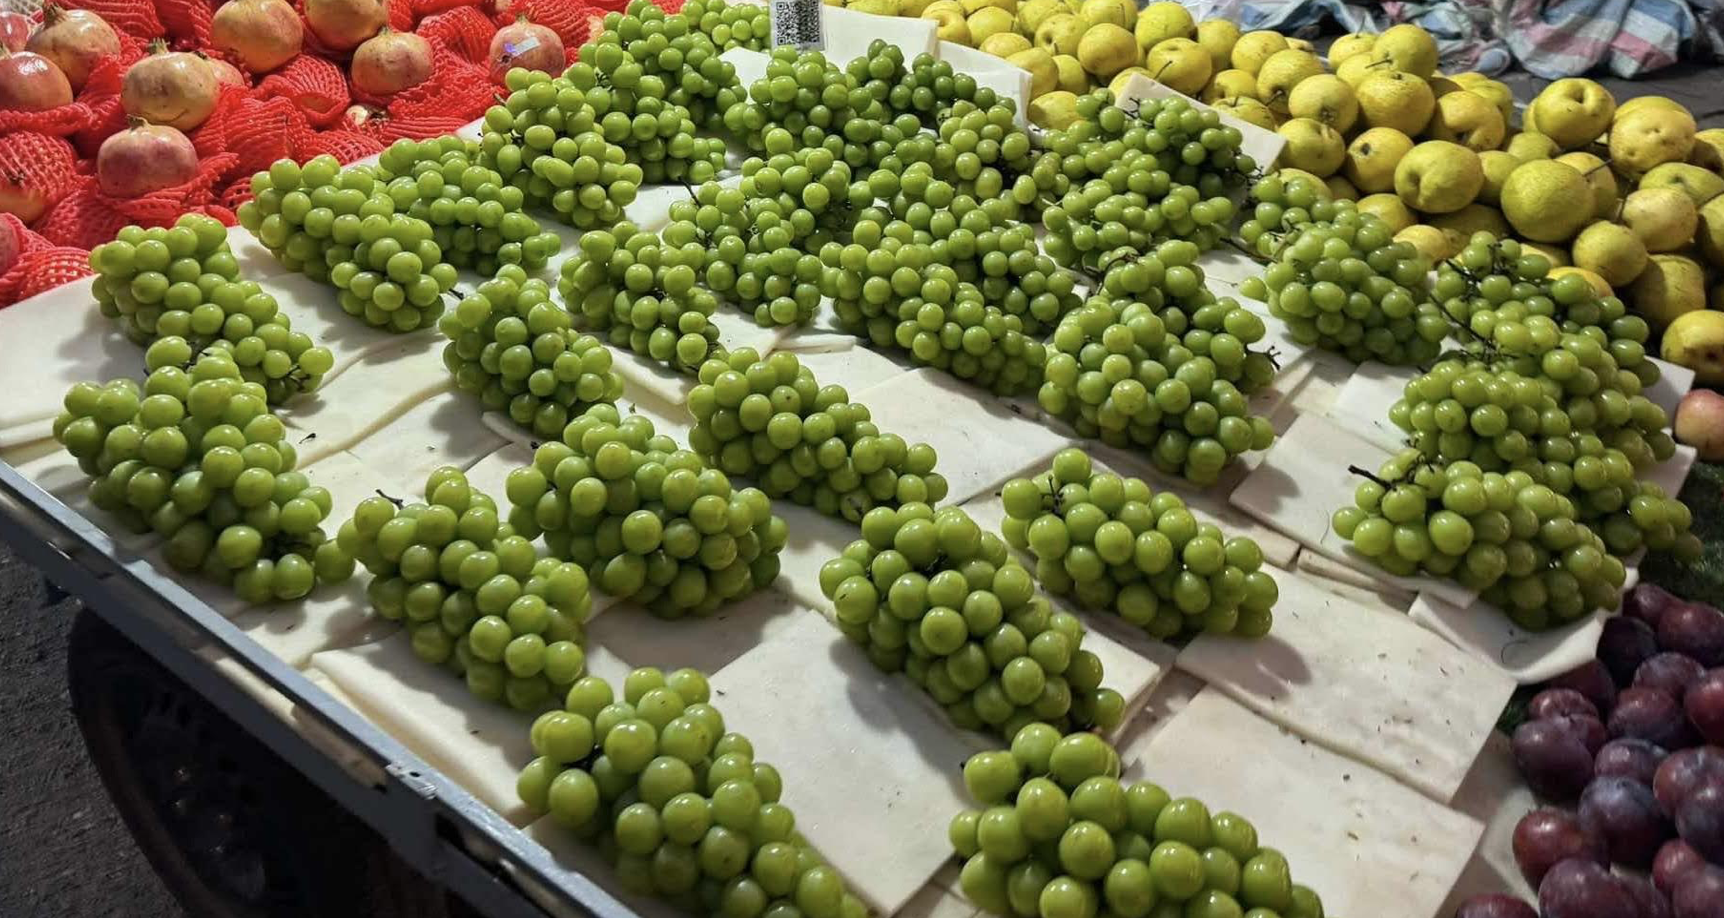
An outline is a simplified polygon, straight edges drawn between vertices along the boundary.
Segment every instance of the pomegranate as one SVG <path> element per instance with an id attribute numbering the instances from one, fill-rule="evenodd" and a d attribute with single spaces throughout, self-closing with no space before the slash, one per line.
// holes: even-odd
<path id="1" fill-rule="evenodd" d="M 101 192 L 114 197 L 135 197 L 186 183 L 196 176 L 199 158 L 192 143 L 181 131 L 169 126 L 151 124 L 134 117 L 129 128 L 112 135 L 103 142 L 96 157 L 96 170 Z"/>
<path id="2" fill-rule="evenodd" d="M 387 3 L 383 0 L 305 0 L 304 14 L 313 34 L 323 45 L 338 51 L 352 50 L 379 32 L 388 22 Z"/>
<path id="3" fill-rule="evenodd" d="M 209 68 L 218 85 L 218 93 L 221 86 L 233 86 L 244 89 L 250 87 L 246 78 L 239 69 L 221 58 L 211 57 L 201 52 L 196 52 L 197 56 L 204 61 Z"/>
<path id="4" fill-rule="evenodd" d="M 69 104 L 73 101 L 72 88 L 66 76 L 47 57 L 27 51 L 16 52 L 0 49 L 0 110 L 42 111 Z"/>
<path id="5" fill-rule="evenodd" d="M 27 49 L 49 59 L 62 71 L 74 91 L 80 90 L 101 58 L 119 53 L 121 49 L 116 32 L 95 13 L 84 10 L 67 10 L 51 2 L 44 7 L 44 25 L 28 40 Z"/>
<path id="6" fill-rule="evenodd" d="M 0 171 L 0 213 L 11 213 L 26 223 L 32 223 L 46 211 L 49 203 L 48 197 L 41 189 L 28 187 L 25 183 L 28 177 Z"/>
<path id="7" fill-rule="evenodd" d="M 351 65 L 352 83 L 363 92 L 376 96 L 389 95 L 419 84 L 429 77 L 432 69 L 432 48 L 426 40 L 413 33 L 399 32 L 385 27 L 373 37 L 362 43 L 354 52 Z"/>
<path id="8" fill-rule="evenodd" d="M 500 83 L 509 69 L 516 67 L 556 74 L 563 70 L 566 63 L 564 46 L 559 36 L 547 27 L 533 23 L 523 14 L 517 21 L 498 30 L 490 43 L 488 54 L 492 78 Z"/>
<path id="9" fill-rule="evenodd" d="M 8 10 L 0 12 L 0 48 L 11 51 L 23 51 L 33 28 L 31 19 L 21 13 Z"/>
<path id="10" fill-rule="evenodd" d="M 299 16 L 286 0 L 234 0 L 221 6 L 215 13 L 211 23 L 211 44 L 214 48 L 235 55 L 252 73 L 259 74 L 275 69 L 301 52 L 304 32 Z"/>
<path id="11" fill-rule="evenodd" d="M 129 67 L 122 81 L 121 102 L 128 115 L 182 130 L 191 130 L 204 122 L 213 110 L 219 94 L 219 86 L 214 73 L 205 60 L 192 53 L 168 51 L 165 41 L 158 40 L 150 44 L 150 53 Z"/>

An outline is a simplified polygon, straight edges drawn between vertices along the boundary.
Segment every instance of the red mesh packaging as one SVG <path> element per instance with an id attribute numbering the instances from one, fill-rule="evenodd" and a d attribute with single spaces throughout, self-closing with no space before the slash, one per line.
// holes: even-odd
<path id="1" fill-rule="evenodd" d="M 351 95 L 345 75 L 339 66 L 308 51 L 300 54 L 262 80 L 254 92 L 259 97 L 282 97 L 291 100 L 303 110 L 307 122 L 315 127 L 329 126 L 340 120 L 351 100 Z"/>
<path id="2" fill-rule="evenodd" d="M 51 243 L 87 250 L 112 238 L 123 227 L 135 221 L 104 203 L 92 188 L 86 188 L 62 198 L 34 227 Z"/>
<path id="3" fill-rule="evenodd" d="M 146 40 L 167 35 L 166 30 L 154 4 L 146 0 L 61 0 L 60 5 L 69 9 L 81 9 L 94 12 L 124 37 L 129 34 L 133 38 Z"/>
<path id="4" fill-rule="evenodd" d="M 18 132 L 31 132 L 61 136 L 68 136 L 90 127 L 94 120 L 94 113 L 89 106 L 76 102 L 42 111 L 0 110 L 0 136 Z"/>
<path id="5" fill-rule="evenodd" d="M 213 0 L 155 0 L 156 12 L 167 34 L 178 40 L 195 43 L 201 47 L 209 45 L 210 29 L 214 8 Z"/>
<path id="6" fill-rule="evenodd" d="M 547 27 L 556 33 L 563 42 L 568 59 L 572 61 L 578 48 L 587 41 L 592 29 L 592 18 L 602 15 L 603 11 L 580 0 L 519 0 L 495 15 L 492 20 L 500 27 L 511 23 L 524 14 L 532 21 Z"/>
<path id="7" fill-rule="evenodd" d="M 382 152 L 384 144 L 374 137 L 359 132 L 344 130 L 331 130 L 311 133 L 297 146 L 295 158 L 303 160 L 325 154 L 331 155 L 344 164 Z"/>
<path id="8" fill-rule="evenodd" d="M 168 226 L 184 212 L 214 203 L 214 188 L 235 166 L 239 157 L 229 152 L 201 160 L 197 175 L 185 184 L 130 198 L 108 197 L 93 185 L 65 198 L 45 215 L 39 229 L 51 242 L 88 249 L 111 238 L 127 223 Z"/>
<path id="9" fill-rule="evenodd" d="M 445 116 L 429 115 L 406 117 L 394 117 L 385 113 L 368 119 L 358 130 L 380 142 L 380 146 L 386 146 L 399 139 L 423 139 L 452 133 L 478 117 Z"/>
<path id="10" fill-rule="evenodd" d="M 105 58 L 91 73 L 79 95 L 77 101 L 91 110 L 88 123 L 76 132 L 73 139 L 79 150 L 84 156 L 94 156 L 104 139 L 126 126 L 126 115 L 121 104 L 119 93 L 125 71 L 141 55 L 128 48 L 120 54 Z"/>
<path id="11" fill-rule="evenodd" d="M 227 136 L 229 125 L 235 123 L 237 117 L 243 117 L 243 110 L 253 101 L 249 96 L 249 91 L 241 87 L 223 86 L 216 105 L 207 120 L 189 135 L 200 158 L 217 153 L 229 151 Z"/>
<path id="12" fill-rule="evenodd" d="M 412 120 L 431 117 L 458 119 L 457 126 L 479 117 L 492 102 L 495 90 L 484 67 L 469 61 L 440 41 L 432 42 L 434 53 L 432 75 L 422 83 L 396 94 L 387 104 L 389 117 Z"/>
<path id="13" fill-rule="evenodd" d="M 428 17 L 435 14 L 459 8 L 473 8 L 477 5 L 484 5 L 489 0 L 481 0 L 481 4 L 475 4 L 473 0 L 410 0 L 410 5 L 414 15 L 421 19 Z"/>
<path id="14" fill-rule="evenodd" d="M 76 153 L 70 143 L 63 138 L 35 132 L 18 131 L 0 134 L 0 193 L 9 197 L 16 195 L 36 201 L 38 206 L 44 209 L 81 185 L 84 180 L 77 174 Z"/>
<path id="15" fill-rule="evenodd" d="M 412 0 L 389 0 L 388 9 L 388 21 L 391 28 L 397 31 L 412 31 L 417 18 Z"/>
<path id="16" fill-rule="evenodd" d="M 490 42 L 498 27 L 473 6 L 462 6 L 428 16 L 419 23 L 416 33 L 428 40 L 441 41 L 468 61 L 479 62 L 486 58 Z"/>
<path id="17" fill-rule="evenodd" d="M 295 156 L 311 133 L 303 111 L 291 100 L 280 96 L 271 98 L 248 98 L 224 112 L 218 110 L 219 124 L 214 118 L 200 130 L 197 144 L 201 156 L 206 154 L 203 133 L 220 130 L 219 138 L 212 138 L 206 143 L 210 150 L 230 153 L 236 158 L 230 174 L 248 179 L 254 173 L 266 168 L 276 160 Z"/>
<path id="18" fill-rule="evenodd" d="M 66 246 L 56 246 L 40 235 L 29 230 L 13 215 L 0 213 L 0 309 L 53 288 L 93 273 L 88 264 L 89 254 L 87 250 Z"/>

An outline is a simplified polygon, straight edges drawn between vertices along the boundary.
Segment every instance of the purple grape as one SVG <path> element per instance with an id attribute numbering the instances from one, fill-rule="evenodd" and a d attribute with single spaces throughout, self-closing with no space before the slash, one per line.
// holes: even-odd
<path id="1" fill-rule="evenodd" d="M 1610 715 L 1608 723 L 1609 735 L 1613 738 L 1629 737 L 1643 739 L 1668 749 L 1680 749 L 1694 744 L 1695 735 L 1677 698 L 1659 689 L 1642 686 L 1633 686 L 1620 692 L 1617 705 Z"/>
<path id="2" fill-rule="evenodd" d="M 1513 734 L 1511 746 L 1518 767 L 1530 787 L 1541 796 L 1560 801 L 1573 800 L 1593 778 L 1593 754 L 1596 747 L 1589 748 L 1581 731 L 1552 719 L 1525 722 Z"/>
<path id="3" fill-rule="evenodd" d="M 1678 837 L 1667 841 L 1660 849 L 1654 860 L 1651 875 L 1655 886 L 1669 896 L 1688 873 L 1706 864 L 1706 860 L 1694 849 Z"/>
<path id="4" fill-rule="evenodd" d="M 1649 583 L 1641 582 L 1623 597 L 1622 611 L 1624 615 L 1642 621 L 1656 630 L 1663 615 L 1667 609 L 1682 602 L 1679 598 L 1660 587 Z"/>
<path id="5" fill-rule="evenodd" d="M 1633 896 L 1606 867 L 1589 860 L 1576 858 L 1560 862 L 1548 872 L 1538 886 L 1538 899 L 1541 918 L 1639 918 L 1639 910 Z"/>
<path id="6" fill-rule="evenodd" d="M 1712 780 L 1697 787 L 1688 793 L 1677 807 L 1675 819 L 1676 829 L 1682 840 L 1707 860 L 1716 864 L 1724 864 L 1724 781 Z"/>
<path id="7" fill-rule="evenodd" d="M 1610 776 L 1628 777 L 1650 787 L 1658 766 L 1668 754 L 1663 748 L 1643 740 L 1631 738 L 1623 738 L 1610 741 L 1603 746 L 1595 758 L 1594 769 L 1595 778 Z"/>
<path id="8" fill-rule="evenodd" d="M 1590 754 L 1596 755 L 1610 737 L 1607 727 L 1598 718 L 1585 715 L 1559 715 L 1544 720 L 1578 737 Z"/>
<path id="9" fill-rule="evenodd" d="M 1566 715 L 1579 715 L 1600 719 L 1600 714 L 1596 706 L 1584 695 L 1574 689 L 1560 688 L 1547 688 L 1535 695 L 1527 706 L 1528 719 L 1542 719 Z"/>
<path id="10" fill-rule="evenodd" d="M 1519 898 L 1506 894 L 1495 893 L 1471 896 L 1461 904 L 1452 918 L 1538 918 L 1537 912 L 1528 904 Z"/>
<path id="11" fill-rule="evenodd" d="M 1658 641 L 1664 649 L 1686 654 L 1707 667 L 1724 665 L 1724 613 L 1708 605 L 1694 603 L 1672 607 L 1661 617 L 1657 630 Z"/>
<path id="12" fill-rule="evenodd" d="M 1656 888 L 1650 879 L 1638 874 L 1620 874 L 1618 880 L 1634 899 L 1640 918 L 1671 918 L 1671 906 L 1665 894 Z"/>
<path id="13" fill-rule="evenodd" d="M 1724 780 L 1724 747 L 1705 746 L 1679 750 L 1669 755 L 1659 767 L 1654 777 L 1653 788 L 1655 796 L 1666 813 L 1674 815 L 1684 798 L 1693 790 L 1703 784 Z"/>
<path id="14" fill-rule="evenodd" d="M 1617 686 L 1622 687 L 1629 684 L 1638 666 L 1648 658 L 1658 653 L 1660 649 L 1656 634 L 1652 626 L 1636 618 L 1618 616 L 1605 620 L 1596 655 L 1612 676 Z"/>
<path id="15" fill-rule="evenodd" d="M 1674 652 L 1664 652 L 1649 658 L 1635 671 L 1633 686 L 1659 689 L 1679 699 L 1683 697 L 1688 687 L 1700 678 L 1706 670 L 1697 661 L 1686 655 Z"/>
<path id="16" fill-rule="evenodd" d="M 1683 699 L 1684 710 L 1688 719 L 1706 742 L 1724 746 L 1724 667 L 1711 669 L 1689 688 Z"/>
<path id="17" fill-rule="evenodd" d="M 1607 712 L 1614 706 L 1617 688 L 1609 672 L 1599 660 L 1592 659 L 1553 679 L 1547 684 L 1547 688 L 1570 688 L 1579 692 L 1594 704 L 1597 710 L 1602 713 Z"/>
<path id="18" fill-rule="evenodd" d="M 1548 807 L 1529 812 L 1519 820 L 1512 835 L 1511 847 L 1518 867 L 1529 884 L 1536 888 L 1552 867 L 1567 860 L 1584 859 L 1603 865 L 1609 864 L 1605 841 L 1566 811 Z"/>
<path id="19" fill-rule="evenodd" d="M 1671 895 L 1673 918 L 1718 918 L 1724 914 L 1724 868 L 1707 864 L 1684 876 Z"/>
<path id="20" fill-rule="evenodd" d="M 1649 867 L 1660 845 L 1672 835 L 1672 828 L 1649 787 L 1625 776 L 1596 778 L 1582 793 L 1578 809 L 1580 822 L 1591 832 L 1603 838 L 1612 860 L 1638 867 Z"/>

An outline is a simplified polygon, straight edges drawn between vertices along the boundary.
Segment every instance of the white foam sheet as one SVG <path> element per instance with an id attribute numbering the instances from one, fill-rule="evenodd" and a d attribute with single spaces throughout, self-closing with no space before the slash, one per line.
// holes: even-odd
<path id="1" fill-rule="evenodd" d="M 509 442 L 493 451 L 466 470 L 466 474 L 470 487 L 489 495 L 497 503 L 500 515 L 507 518 L 508 502 L 504 491 L 507 475 L 514 470 L 532 464 L 534 450 L 524 443 Z M 416 492 L 414 498 L 422 497 L 422 492 Z"/>
<path id="2" fill-rule="evenodd" d="M 952 815 L 968 805 L 960 766 L 977 748 L 932 709 L 916 702 L 916 687 L 881 672 L 828 622 L 805 614 L 711 677 L 716 702 L 730 728 L 750 736 L 759 759 L 773 763 L 785 777 L 783 801 L 795 811 L 799 830 L 826 855 L 868 905 L 887 915 L 903 907 L 952 855 L 945 828 Z M 843 792 L 835 793 L 823 778 L 842 775 Z"/>
<path id="3" fill-rule="evenodd" d="M 859 393 L 851 391 L 852 399 L 867 405 L 880 430 L 897 434 L 910 443 L 927 442 L 939 454 L 936 470 L 945 477 L 950 488 L 945 503 L 961 503 L 1002 481 L 1014 471 L 1051 460 L 1053 454 L 1073 441 L 1015 413 L 982 392 L 931 367 L 896 376 Z"/>
<path id="4" fill-rule="evenodd" d="M 709 674 L 718 672 L 755 646 L 794 626 L 798 618 L 820 618 L 804 603 L 779 590 L 768 588 L 722 606 L 708 618 L 689 618 L 673 621 L 662 620 L 639 608 L 626 608 L 594 619 L 588 627 L 588 644 L 603 646 L 633 666 L 655 666 L 667 671 L 688 666 Z"/>
<path id="5" fill-rule="evenodd" d="M 937 54 L 940 59 L 952 65 L 955 71 L 966 73 L 972 76 L 980 87 L 984 86 L 993 89 L 999 97 L 1014 100 L 1017 120 L 1019 127 L 1027 127 L 1027 106 L 1031 96 L 1032 78 L 1028 71 L 1011 64 L 999 57 L 955 42 L 937 40 Z"/>
<path id="6" fill-rule="evenodd" d="M 1102 664 L 1104 675 L 1102 686 L 1119 692 L 1124 700 L 1122 724 L 1144 706 L 1156 685 L 1173 669 L 1174 653 L 1171 647 L 1149 638 L 1142 632 L 1107 612 L 1079 612 L 1073 607 L 1061 603 L 1062 607 L 1080 616 L 1086 627 L 1081 647 L 1095 654 Z"/>
<path id="7" fill-rule="evenodd" d="M 1293 568 L 1301 576 L 1320 588 L 1352 601 L 1368 605 L 1378 605 L 1405 613 L 1415 598 L 1415 594 L 1403 592 L 1385 583 L 1370 581 L 1362 572 L 1335 562 L 1316 552 L 1301 550 Z"/>
<path id="8" fill-rule="evenodd" d="M 1671 496 L 1678 496 L 1697 459 L 1697 451 L 1694 447 L 1683 444 L 1678 444 L 1673 455 L 1668 459 L 1651 467 L 1642 474 L 1641 478 L 1659 485 Z"/>
<path id="9" fill-rule="evenodd" d="M 9 453 L 4 459 L 27 479 L 49 493 L 60 496 L 76 492 L 82 489 L 89 480 L 73 456 L 57 444 L 53 444 L 52 451 L 28 460 L 21 460 Z"/>
<path id="10" fill-rule="evenodd" d="M 1178 656 L 1177 665 L 1269 720 L 1335 752 L 1376 767 L 1441 802 L 1449 801 L 1461 784 L 1516 684 L 1512 679 L 1390 609 L 1357 603 L 1329 592 L 1294 574 L 1280 574 L 1274 626 L 1267 636 L 1253 641 L 1205 634 L 1195 637 Z"/>
<path id="11" fill-rule="evenodd" d="M 1270 384 L 1249 396 L 1247 404 L 1250 413 L 1268 418 L 1274 423 L 1278 414 L 1314 371 L 1314 363 L 1301 357 L 1290 364 L 1283 362 L 1282 367 Z M 1278 435 L 1282 428 L 1278 427 Z"/>
<path id="12" fill-rule="evenodd" d="M 1660 379 L 1643 393 L 1651 400 L 1663 407 L 1668 415 L 1673 416 L 1677 405 L 1685 394 L 1693 388 L 1695 377 L 1695 370 L 1652 357 L 1650 361 L 1660 369 Z"/>
<path id="13" fill-rule="evenodd" d="M 329 348 L 335 359 L 334 365 L 323 381 L 326 385 L 348 370 L 365 355 L 403 339 L 402 334 L 376 328 L 345 312 L 338 306 L 335 288 L 299 274 L 283 272 L 255 279 L 263 290 L 276 298 L 278 307 L 291 321 L 294 330 L 306 333 L 316 344 Z"/>
<path id="14" fill-rule="evenodd" d="M 290 402 L 281 418 L 292 431 L 316 435 L 311 439 L 289 433 L 303 464 L 346 448 L 393 421 L 415 405 L 437 393 L 451 390 L 454 385 L 441 361 L 439 340 L 434 331 L 424 331 L 402 336 L 382 348 L 367 354 L 333 381 Z M 474 403 L 468 408 L 476 419 L 480 408 Z"/>
<path id="15" fill-rule="evenodd" d="M 826 562 L 838 557 L 846 546 L 862 537 L 858 527 L 841 519 L 826 516 L 809 507 L 801 506 L 786 500 L 776 500 L 773 511 L 785 520 L 790 536 L 780 555 L 780 573 L 773 585 L 829 618 L 833 615 L 830 601 L 821 593 L 818 575 L 820 569 Z"/>
<path id="16" fill-rule="evenodd" d="M 1225 244 L 1200 255 L 1197 264 L 1203 271 L 1207 279 L 1235 287 L 1249 278 L 1260 277 L 1264 267 L 1244 253 Z"/>
<path id="17" fill-rule="evenodd" d="M 1359 365 L 1356 371 L 1340 389 L 1327 414 L 1337 424 L 1387 450 L 1397 450 L 1404 445 L 1408 435 L 1389 420 L 1389 409 L 1402 397 L 1406 383 L 1415 377 L 1411 370 L 1374 362 L 1366 362 Z"/>
<path id="18" fill-rule="evenodd" d="M 1425 576 L 1399 577 L 1380 570 L 1371 560 L 1353 552 L 1347 542 L 1332 531 L 1330 520 L 1335 509 L 1352 504 L 1359 478 L 1347 470 L 1351 464 L 1374 472 L 1390 453 L 1328 419 L 1303 413 L 1271 448 L 1262 462 L 1231 495 L 1231 503 L 1256 519 L 1332 559 L 1367 572 L 1375 578 L 1408 592 L 1427 592 L 1461 604 L 1470 604 L 1477 595 L 1449 579 Z"/>
<path id="19" fill-rule="evenodd" d="M 766 53 L 738 47 L 728 50 L 721 54 L 722 59 L 732 64 L 738 79 L 745 90 L 755 81 L 763 78 L 770 58 Z"/>
<path id="20" fill-rule="evenodd" d="M 118 377 L 142 378 L 144 371 L 143 350 L 123 337 L 116 322 L 101 315 L 92 292 L 93 279 L 86 277 L 44 292 L 0 311 L 0 393 L 0 448 L 38 440 L 50 434 L 49 423 L 61 410 L 66 390 L 79 381 L 105 382 Z"/>
<path id="21" fill-rule="evenodd" d="M 320 587 L 304 600 L 259 608 L 247 608 L 232 617 L 234 624 L 264 648 L 295 668 L 305 668 L 313 655 L 329 650 L 348 648 L 389 638 L 400 631 L 400 626 L 371 611 L 366 593 L 369 578 L 360 573 L 344 583 L 333 587 Z"/>
<path id="22" fill-rule="evenodd" d="M 966 899 L 961 892 L 942 884 L 936 879 L 923 886 L 896 914 L 895 918 L 978 918 L 981 914 L 980 910 Z"/>
<path id="23" fill-rule="evenodd" d="M 1408 609 L 1411 619 L 1452 643 L 1485 660 L 1521 684 L 1532 684 L 1546 680 L 1569 670 L 1594 657 L 1606 614 L 1601 612 L 1561 628 L 1543 632 L 1529 632 L 1516 625 L 1502 611 L 1481 600 L 1463 607 L 1422 592 Z"/>
<path id="24" fill-rule="evenodd" d="M 853 393 L 875 386 L 909 371 L 905 366 L 847 336 L 843 342 L 835 342 L 825 336 L 810 335 L 787 338 L 782 349 L 794 352 L 799 361 L 823 384 L 840 382 Z M 809 346 L 808 338 L 813 338 L 812 349 L 804 349 Z"/>
<path id="25" fill-rule="evenodd" d="M 1291 567 L 1299 548 L 1298 542 L 1237 508 L 1229 502 L 1229 495 L 1250 473 L 1251 465 L 1262 461 L 1262 453 L 1247 454 L 1236 459 L 1232 467 L 1224 471 L 1215 484 L 1201 488 L 1157 469 L 1143 455 L 1087 440 L 1083 445 L 1097 469 L 1109 469 L 1121 475 L 1144 478 L 1154 491 L 1171 491 L 1179 496 L 1197 519 L 1220 527 L 1227 536 L 1245 536 L 1257 541 L 1267 561 L 1278 567 Z"/>
<path id="26" fill-rule="evenodd" d="M 1316 348 L 1296 340 L 1284 321 L 1273 316 L 1267 304 L 1244 296 L 1235 289 L 1224 283 L 1211 281 L 1208 286 L 1218 296 L 1231 296 L 1245 308 L 1263 319 L 1266 333 L 1260 340 L 1251 345 L 1252 349 L 1270 353 L 1283 373 L 1299 364 L 1318 352 Z"/>
<path id="27" fill-rule="evenodd" d="M 1520 818 L 1538 806 L 1537 799 L 1525 783 L 1513 759 L 1509 737 L 1493 732 L 1453 801 L 1453 807 L 1484 824 L 1483 836 L 1444 905 L 1442 915 L 1452 914 L 1467 897 L 1487 893 L 1509 893 L 1530 902 L 1536 900 L 1536 893 L 1520 873 L 1512 852 L 1513 829 Z"/>
<path id="28" fill-rule="evenodd" d="M 937 25 L 931 20 L 883 16 L 832 6 L 822 6 L 825 52 L 829 61 L 842 68 L 855 58 L 866 57 L 871 43 L 875 40 L 881 40 L 900 49 L 907 64 L 921 54 L 935 52 L 938 42 L 936 37 Z"/>
<path id="29" fill-rule="evenodd" d="M 415 499 L 422 499 L 426 477 L 436 468 L 449 465 L 465 470 L 505 445 L 505 439 L 492 432 L 483 422 L 478 401 L 464 393 L 446 390 L 432 395 L 408 408 L 394 419 L 349 447 L 348 452 L 361 462 L 384 475 L 398 491 L 410 493 Z M 501 494 L 492 494 L 501 511 L 506 503 Z"/>
<path id="30" fill-rule="evenodd" d="M 1306 362 L 1311 363 L 1311 371 L 1302 384 L 1292 392 L 1287 404 L 1301 413 L 1326 416 L 1339 394 L 1340 390 L 1353 374 L 1353 365 L 1342 356 L 1326 350 L 1312 349 L 1306 356 Z"/>
<path id="31" fill-rule="evenodd" d="M 1211 688 L 1200 693 L 1150 740 L 1141 757 L 1125 767 L 1127 777 L 1153 780 L 1177 796 L 1196 796 L 1213 809 L 1242 813 L 1256 826 L 1261 843 L 1286 853 L 1295 882 L 1311 887 L 1322 897 L 1326 914 L 1434 918 L 1482 834 L 1479 821 L 1433 801 L 1377 770 L 1326 750 L 1276 726 Z"/>
<path id="32" fill-rule="evenodd" d="M 248 231 L 241 226 L 228 227 L 227 239 L 230 250 L 237 262 L 240 277 L 260 282 L 264 279 L 292 273 Z"/>
<path id="33" fill-rule="evenodd" d="M 532 816 L 516 795 L 515 784 L 520 768 L 534 757 L 528 736 L 531 717 L 501 704 L 484 701 L 471 694 L 464 681 L 445 669 L 427 664 L 415 654 L 405 633 L 350 649 L 325 651 L 311 656 L 310 665 L 325 674 L 352 699 L 355 707 L 369 719 L 514 825 L 524 826 Z"/>
<path id="34" fill-rule="evenodd" d="M 1206 688 L 1206 684 L 1195 676 L 1177 669 L 1170 669 L 1145 697 L 1144 702 L 1133 715 L 1125 720 L 1114 738 L 1114 743 L 1123 763 L 1128 765 L 1139 760 L 1157 734 L 1200 693 Z"/>

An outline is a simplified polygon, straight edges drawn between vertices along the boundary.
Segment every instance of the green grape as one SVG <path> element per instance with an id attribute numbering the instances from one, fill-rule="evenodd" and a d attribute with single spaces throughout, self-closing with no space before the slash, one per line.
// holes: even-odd
<path id="1" fill-rule="evenodd" d="M 720 353 L 717 327 L 710 322 L 718 303 L 710 290 L 695 285 L 699 270 L 705 265 L 706 254 L 699 244 L 675 245 L 626 221 L 609 230 L 590 230 L 582 234 L 579 250 L 563 263 L 557 288 L 569 312 L 580 316 L 587 326 L 604 334 L 610 344 L 628 349 L 677 370 L 691 373 L 710 357 Z"/>
<path id="2" fill-rule="evenodd" d="M 864 91 L 856 78 L 835 66 L 818 50 L 803 51 L 787 46 L 771 50 L 764 76 L 748 87 L 746 97 L 722 109 L 722 125 L 756 152 L 787 153 L 796 148 L 824 148 L 854 168 L 867 165 L 876 153 L 872 142 L 879 139 L 889 118 L 881 101 Z"/>
<path id="3" fill-rule="evenodd" d="M 630 162 L 627 149 L 608 140 L 594 106 L 570 78 L 515 68 L 506 78 L 510 96 L 487 110 L 480 142 L 480 165 L 494 171 L 530 205 L 553 212 L 559 220 L 583 230 L 614 226 L 623 219 L 623 208 L 634 201 L 645 174 L 639 162 Z"/>
<path id="4" fill-rule="evenodd" d="M 680 14 L 703 33 L 722 51 L 740 47 L 756 51 L 765 51 L 769 48 L 771 26 L 768 10 L 757 4 L 747 3 L 728 3 L 724 0 L 694 0 L 684 5 Z"/>
<path id="5" fill-rule="evenodd" d="M 381 154 L 378 167 L 389 194 L 409 215 L 431 225 L 435 242 L 455 267 L 470 268 L 485 276 L 493 276 L 502 265 L 517 265 L 529 271 L 542 268 L 561 247 L 561 236 L 541 229 L 538 221 L 524 211 L 524 191 L 508 184 L 496 170 L 481 164 L 481 144 L 450 135 L 423 141 L 398 140 Z"/>

